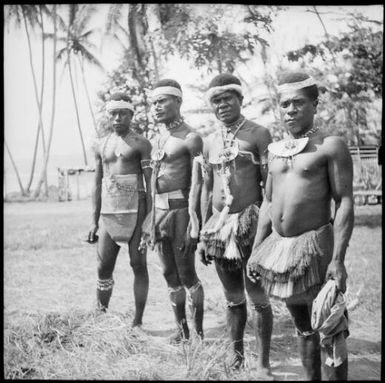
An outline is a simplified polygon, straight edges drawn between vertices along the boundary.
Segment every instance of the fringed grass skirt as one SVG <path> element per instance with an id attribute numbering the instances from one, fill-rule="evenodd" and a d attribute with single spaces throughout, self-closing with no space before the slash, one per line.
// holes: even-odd
<path id="1" fill-rule="evenodd" d="M 280 299 L 288 299 L 292 297 L 303 295 L 314 296 L 320 289 L 323 283 L 328 265 L 331 261 L 333 245 L 333 233 L 331 224 L 327 224 L 316 230 L 309 231 L 297 236 L 291 237 L 283 237 L 274 230 L 270 236 L 266 238 L 258 248 L 254 250 L 248 262 L 248 267 L 253 271 L 258 273 L 261 277 L 262 284 L 268 294 Z"/>
<path id="2" fill-rule="evenodd" d="M 242 264 L 244 256 L 241 247 L 252 246 L 256 232 L 257 227 L 259 210 L 258 206 L 253 204 L 238 213 L 230 214 L 220 230 L 216 232 L 212 232 L 220 217 L 221 212 L 216 210 L 203 227 L 200 233 L 200 240 L 204 245 L 206 253 L 209 257 L 213 258 L 220 263 L 230 268 L 236 267 L 237 268 L 242 267 Z"/>

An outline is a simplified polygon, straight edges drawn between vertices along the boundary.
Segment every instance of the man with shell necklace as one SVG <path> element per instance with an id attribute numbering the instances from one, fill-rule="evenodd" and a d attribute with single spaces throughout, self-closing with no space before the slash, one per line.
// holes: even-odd
<path id="1" fill-rule="evenodd" d="M 202 139 L 183 119 L 180 112 L 183 96 L 181 86 L 177 81 L 170 79 L 162 79 L 155 84 L 152 91 L 151 98 L 153 115 L 156 122 L 164 124 L 165 131 L 154 140 L 151 157 L 153 169 L 152 180 L 152 190 L 153 206 L 152 213 L 144 223 L 142 243 L 156 249 L 160 258 L 177 326 L 177 332 L 169 338 L 171 343 L 178 343 L 189 338 L 190 333 L 186 318 L 186 297 L 193 317 L 195 332 L 198 337 L 203 338 L 203 314 L 204 294 L 203 287 L 197 275 L 195 267 L 195 253 L 200 224 L 199 211 L 199 199 L 201 187 L 197 179 L 192 180 L 193 168 L 197 166 L 197 159 L 202 151 Z"/>
<path id="2" fill-rule="evenodd" d="M 266 183 L 266 195 L 260 211 L 259 222 L 252 253 L 247 266 L 247 273 L 250 279 L 263 286 L 268 294 L 285 302 L 294 322 L 298 337 L 298 347 L 307 380 L 321 380 L 321 371 L 325 380 L 347 380 L 347 358 L 333 365 L 324 364 L 330 350 L 320 346 L 319 332 L 312 329 L 314 310 L 313 301 L 326 281 L 330 279 L 334 280 L 340 292 L 345 293 L 347 275 L 344 263 L 345 253 L 352 233 L 354 217 L 352 191 L 352 160 L 347 146 L 341 137 L 333 136 L 325 136 L 313 122 L 318 102 L 318 88 L 315 82 L 308 74 L 301 72 L 287 72 L 282 75 L 279 81 L 278 91 L 281 114 L 291 137 L 269 145 L 269 172 Z M 332 215 L 331 206 L 333 198 L 335 207 Z"/>
<path id="3" fill-rule="evenodd" d="M 253 323 L 258 346 L 258 378 L 270 378 L 269 351 L 272 326 L 272 311 L 269 300 L 260 285 L 252 283 L 245 275 L 245 266 L 250 254 L 255 235 L 258 219 L 259 210 L 263 197 L 262 187 L 267 175 L 267 162 L 266 149 L 271 140 L 269 130 L 245 118 L 241 113 L 243 98 L 242 86 L 238 78 L 228 73 L 215 76 L 210 83 L 206 96 L 218 121 L 218 128 L 204 140 L 203 167 L 204 181 L 202 191 L 202 215 L 204 219 L 198 249 L 202 262 L 207 265 L 214 261 L 216 269 L 224 290 L 226 301 L 227 325 L 231 341 L 230 364 L 231 368 L 238 369 L 243 366 L 244 358 L 243 338 L 247 315 L 246 288 L 253 310 Z"/>
<path id="4" fill-rule="evenodd" d="M 108 307 L 114 285 L 113 274 L 115 264 L 120 248 L 128 246 L 131 266 L 134 274 L 134 282 L 135 312 L 132 326 L 138 326 L 142 325 L 142 319 L 148 293 L 149 283 L 145 251 L 139 251 L 141 235 L 141 226 L 146 215 L 151 209 L 151 191 L 150 187 L 151 173 L 150 161 L 151 145 L 147 139 L 133 131 L 130 126 L 134 113 L 134 108 L 129 97 L 125 93 L 115 92 L 106 104 L 106 108 L 112 129 L 107 135 L 97 140 L 93 147 L 95 155 L 95 175 L 92 196 L 92 224 L 88 234 L 88 240 L 91 244 L 98 240 L 97 232 L 100 224 L 99 238 L 97 246 L 98 264 L 97 297 L 97 308 L 105 313 Z"/>

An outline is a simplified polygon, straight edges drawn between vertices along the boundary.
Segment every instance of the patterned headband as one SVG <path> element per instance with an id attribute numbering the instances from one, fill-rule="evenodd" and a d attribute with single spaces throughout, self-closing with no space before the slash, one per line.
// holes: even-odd
<path id="1" fill-rule="evenodd" d="M 237 92 L 238 93 L 242 96 L 243 95 L 241 86 L 238 84 L 225 84 L 227 85 L 217 86 L 208 89 L 208 91 L 206 93 L 206 97 L 208 101 L 210 101 L 212 97 L 213 97 L 226 91 L 232 90 Z"/>
<path id="2" fill-rule="evenodd" d="M 106 110 L 109 112 L 118 109 L 128 109 L 134 112 L 134 108 L 132 104 L 126 101 L 121 100 L 117 101 L 115 100 L 111 100 L 106 103 Z"/>
<path id="3" fill-rule="evenodd" d="M 314 85 L 316 85 L 316 84 L 315 80 L 311 77 L 308 78 L 302 81 L 291 83 L 285 83 L 278 86 L 278 92 L 280 93 L 286 91 L 290 91 L 297 90 Z"/>
<path id="4" fill-rule="evenodd" d="M 181 90 L 175 87 L 169 86 L 161 86 L 163 87 L 158 87 L 154 89 L 153 90 L 151 93 L 151 99 L 153 99 L 160 95 L 171 95 L 183 98 L 183 95 Z"/>

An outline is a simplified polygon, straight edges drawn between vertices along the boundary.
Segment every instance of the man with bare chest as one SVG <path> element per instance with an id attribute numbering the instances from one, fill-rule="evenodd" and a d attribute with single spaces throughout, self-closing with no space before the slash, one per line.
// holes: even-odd
<path id="1" fill-rule="evenodd" d="M 97 306 L 102 311 L 106 311 L 110 300 L 114 283 L 113 273 L 117 256 L 121 246 L 128 246 L 131 266 L 134 273 L 134 283 L 135 313 L 132 325 L 137 326 L 142 324 L 142 318 L 147 298 L 149 282 L 146 260 L 146 253 L 139 251 L 142 224 L 146 215 L 151 209 L 151 171 L 150 162 L 151 144 L 146 138 L 130 130 L 130 125 L 134 110 L 129 97 L 122 93 L 114 93 L 107 104 L 106 109 L 111 120 L 112 130 L 107 136 L 100 139 L 94 148 L 95 156 L 95 177 L 92 198 L 93 205 L 92 224 L 88 237 L 89 242 L 94 243 L 97 239 L 96 233 L 101 222 L 97 249 L 98 261 Z"/>
<path id="2" fill-rule="evenodd" d="M 321 380 L 321 350 L 324 362 L 334 353 L 325 347 L 320 348 L 320 335 L 314 328 L 315 311 L 313 301 L 327 280 L 334 280 L 336 285 L 335 291 L 345 293 L 347 276 L 344 264 L 345 253 L 352 233 L 354 217 L 352 193 L 352 160 L 347 146 L 340 137 L 324 135 L 313 123 L 318 101 L 318 89 L 313 79 L 304 72 L 288 72 L 283 75 L 279 84 L 280 109 L 291 138 L 280 141 L 269 145 L 269 172 L 266 185 L 266 197 L 261 208 L 257 233 L 247 268 L 248 277 L 257 283 L 262 283 L 268 293 L 276 298 L 284 300 L 297 328 L 299 351 L 307 380 Z M 337 360 L 330 357 L 331 364 L 322 363 L 323 379 L 340 380 L 347 380 L 347 358 Z M 346 312 L 342 312 L 339 322 L 335 323 L 335 328 L 339 327 L 344 336 L 348 336 Z M 339 352 L 343 355 L 347 355 L 341 341 Z M 331 214 L 331 199 L 335 201 L 335 211 Z"/>
<path id="3" fill-rule="evenodd" d="M 153 209 L 152 213 L 143 225 L 144 239 L 153 249 L 156 245 L 162 265 L 177 326 L 177 332 L 169 339 L 173 344 L 189 338 L 190 334 L 186 318 L 185 306 L 187 297 L 192 315 L 196 334 L 203 339 L 203 307 L 204 295 L 203 288 L 195 269 L 195 254 L 197 239 L 199 232 L 199 205 L 200 185 L 196 183 L 192 184 L 192 170 L 197 157 L 202 151 L 202 138 L 183 121 L 180 112 L 182 97 L 181 86 L 175 80 L 164 79 L 156 83 L 151 96 L 153 112 L 156 122 L 165 124 L 166 130 L 153 143 L 152 155 L 153 171 L 152 177 L 153 203 Z"/>
<path id="4" fill-rule="evenodd" d="M 267 162 L 266 149 L 271 140 L 270 132 L 265 128 L 247 119 L 240 113 L 243 99 L 241 84 L 238 78 L 230 74 L 222 74 L 215 77 L 210 84 L 207 97 L 220 124 L 215 132 L 206 139 L 204 145 L 204 163 L 203 167 L 204 179 L 202 194 L 202 215 L 204 219 L 198 247 L 202 262 L 207 265 L 213 260 L 224 290 L 226 300 L 228 328 L 231 342 L 231 367 L 236 369 L 242 367 L 244 360 L 243 338 L 247 315 L 246 289 L 254 310 L 254 325 L 259 354 L 258 365 L 258 378 L 266 378 L 270 377 L 269 351 L 272 323 L 272 312 L 269 300 L 261 286 L 250 282 L 245 276 L 245 266 L 250 254 L 257 227 L 259 208 L 263 200 L 262 186 L 266 178 L 267 170 Z"/>

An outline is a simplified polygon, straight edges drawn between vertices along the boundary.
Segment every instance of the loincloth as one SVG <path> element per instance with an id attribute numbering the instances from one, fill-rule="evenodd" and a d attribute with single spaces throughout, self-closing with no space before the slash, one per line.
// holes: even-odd
<path id="1" fill-rule="evenodd" d="M 215 232 L 213 231 L 216 224 L 220 218 L 220 212 L 214 209 L 213 214 L 203 227 L 200 233 L 200 242 L 203 243 L 206 254 L 209 258 L 213 258 L 218 262 L 229 268 L 233 267 L 237 268 L 241 267 L 245 256 L 242 251 L 242 247 L 252 246 L 256 233 L 258 221 L 259 208 L 256 204 L 252 204 L 241 211 L 237 213 L 229 214 L 227 219 L 222 228 Z"/>
<path id="2" fill-rule="evenodd" d="M 120 245 L 129 242 L 135 229 L 137 223 L 139 200 L 139 194 L 144 194 L 144 189 L 138 189 L 138 174 L 129 174 L 127 175 L 112 175 L 108 177 L 104 177 L 102 183 L 102 194 L 101 221 L 104 228 L 115 242 Z"/>
<path id="3" fill-rule="evenodd" d="M 154 212 L 154 225 L 150 216 L 148 216 L 143 224 L 143 236 L 146 242 L 149 241 L 153 230 L 155 230 L 155 243 L 167 239 L 171 239 L 179 241 L 183 239 L 184 241 L 189 221 L 188 206 L 188 199 L 183 194 L 181 190 L 177 190 L 169 193 L 156 194 L 154 204 L 155 205 Z"/>
<path id="4" fill-rule="evenodd" d="M 286 299 L 303 296 L 313 297 L 320 289 L 323 283 L 328 265 L 331 261 L 333 244 L 333 233 L 331 224 L 326 224 L 318 229 L 309 231 L 297 236 L 291 237 L 282 237 L 273 227 L 273 231 L 252 254 L 248 263 L 248 267 L 251 271 L 256 272 L 260 275 L 262 284 L 268 294 L 280 299 Z"/>

